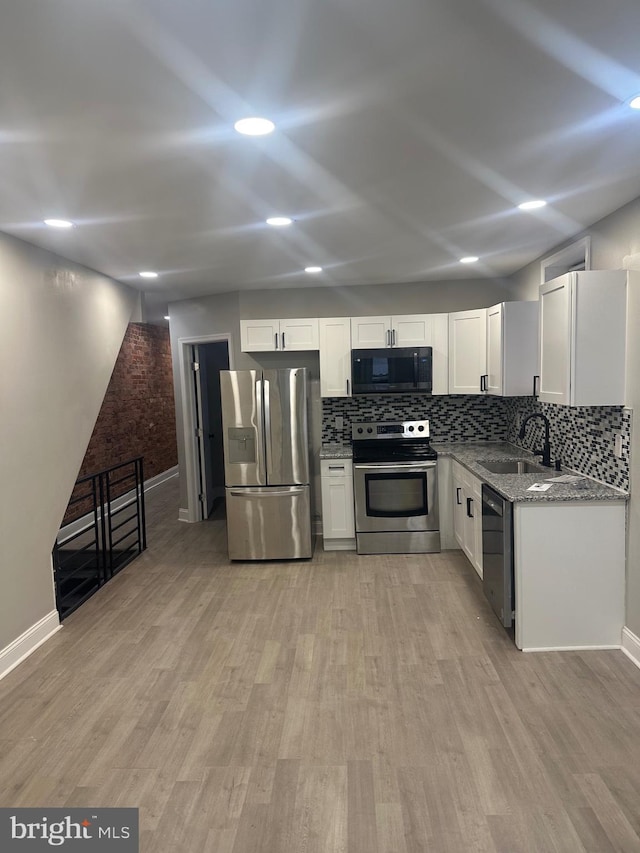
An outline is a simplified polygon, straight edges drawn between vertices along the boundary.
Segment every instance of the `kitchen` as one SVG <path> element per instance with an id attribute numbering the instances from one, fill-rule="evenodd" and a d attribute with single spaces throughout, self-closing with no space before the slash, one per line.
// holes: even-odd
<path id="1" fill-rule="evenodd" d="M 129 319 L 169 324 L 179 384 L 181 338 L 227 340 L 232 369 L 279 369 L 289 355 L 242 352 L 240 321 L 288 319 L 449 315 L 538 299 L 542 260 L 577 237 L 588 238 L 591 270 L 638 269 L 637 113 L 626 103 L 638 86 L 636 4 L 562 3 L 313 4 L 97 4 L 62 4 L 13 4 L 4 11 L 0 37 L 4 67 L 0 260 L 5 310 L 0 318 L 8 404 L 3 410 L 3 487 L 0 646 L 13 663 L 36 650 L 2 681 L 3 805 L 140 805 L 144 850 L 391 850 L 634 849 L 638 842 L 637 668 L 619 651 L 520 653 L 483 596 L 477 571 L 461 548 L 434 554 L 365 555 L 316 548 L 313 560 L 292 564 L 229 564 L 220 525 L 183 524 L 190 511 L 185 411 L 178 396 L 181 481 L 168 484 L 172 505 L 153 509 L 151 547 L 136 565 L 57 630 L 51 585 L 51 546 Z M 640 461 L 630 415 L 640 402 L 636 335 L 630 337 L 624 406 L 591 409 L 473 392 L 433 395 L 427 408 L 412 396 L 391 410 L 320 393 L 320 351 L 298 353 L 294 364 L 311 372 L 313 490 L 320 507 L 322 443 L 350 440 L 349 424 L 428 421 L 432 442 L 517 439 L 521 415 L 540 410 L 550 419 L 552 453 L 567 465 L 623 487 L 627 462 L 634 483 Z M 629 504 L 624 649 L 640 660 L 640 527 L 633 492 Z M 275 118 L 273 137 L 248 140 L 235 136 L 233 121 L 254 111 Z M 461 506 L 473 508 L 476 472 L 462 465 Z M 454 457 L 440 449 L 437 463 L 449 463 L 452 507 Z M 541 197 L 548 205 L 526 214 L 519 205 Z M 473 529 L 460 535 L 477 563 Z M 267 221 L 288 214 L 289 232 Z M 502 461 L 485 452 L 471 464 Z"/>
<path id="2" fill-rule="evenodd" d="M 518 647 L 528 649 L 619 647 L 624 620 L 624 488 L 628 488 L 628 465 L 610 445 L 613 440 L 629 445 L 629 412 L 623 412 L 627 276 L 623 273 L 572 273 L 541 289 L 555 294 L 557 281 L 566 281 L 567 289 L 574 288 L 572 305 L 578 306 L 572 355 L 582 351 L 579 344 L 584 327 L 609 322 L 609 332 L 602 335 L 599 347 L 591 345 L 585 365 L 574 363 L 558 370 L 545 359 L 545 346 L 558 349 L 554 331 L 558 325 L 547 300 L 539 323 L 537 302 L 508 302 L 489 309 L 433 315 L 406 315 L 391 317 L 312 319 L 286 321 L 292 326 L 321 329 L 292 345 L 292 352 L 280 352 L 276 357 L 281 366 L 299 358 L 299 352 L 320 349 L 320 393 L 328 387 L 322 368 L 327 365 L 334 374 L 336 363 L 350 366 L 348 357 L 341 360 L 335 329 L 341 328 L 349 349 L 350 342 L 387 346 L 386 350 L 352 350 L 353 364 L 368 381 L 350 373 L 338 383 L 343 392 L 339 399 L 329 385 L 330 396 L 322 398 L 321 498 L 325 549 L 348 549 L 356 547 L 356 529 L 398 531 L 387 505 L 383 512 L 364 511 L 364 495 L 374 503 L 366 481 L 385 478 L 387 488 L 392 473 L 374 474 L 365 470 L 376 466 L 360 462 L 390 461 L 394 456 L 364 455 L 359 451 L 376 443 L 359 441 L 377 429 L 379 438 L 392 439 L 405 421 L 404 444 L 410 443 L 411 432 L 415 429 L 414 446 L 420 431 L 425 430 L 439 450 L 438 468 L 440 533 L 432 542 L 426 532 L 417 542 L 420 518 L 417 511 L 404 523 L 413 533 L 357 533 L 358 553 L 440 551 L 440 536 L 446 548 L 462 546 L 482 577 L 481 484 L 478 479 L 475 498 L 467 497 L 469 517 L 475 504 L 476 526 L 475 559 L 453 523 L 450 499 L 451 464 L 447 457 L 453 455 L 454 473 L 461 461 L 484 475 L 484 481 L 491 483 L 491 475 L 478 459 L 517 454 L 518 448 L 491 443 L 470 457 L 474 442 L 509 440 L 522 446 L 523 434 L 515 434 L 534 400 L 532 384 L 536 383 L 536 397 L 571 389 L 573 408 L 540 403 L 553 420 L 554 459 L 562 469 L 576 470 L 612 485 L 611 489 L 593 482 L 590 498 L 615 502 L 616 510 L 611 505 L 596 511 L 593 522 L 587 522 L 588 508 L 583 505 L 579 523 L 599 532 L 589 548 L 594 579 L 587 580 L 584 556 L 576 559 L 573 580 L 569 575 L 569 560 L 565 555 L 563 567 L 567 592 L 561 601 L 556 594 L 556 631 L 550 629 L 549 624 L 533 627 L 536 618 L 520 602 L 521 624 L 529 624 L 529 634 L 515 637 Z M 406 345 L 411 344 L 418 353 L 421 346 L 429 343 L 429 385 L 423 393 L 410 393 L 401 385 L 375 389 L 386 393 L 372 394 L 370 359 L 365 370 L 361 356 L 380 355 L 399 371 Z M 240 321 L 242 346 L 259 358 L 265 346 L 275 349 L 271 331 L 273 321 Z M 584 443 L 571 444 L 578 421 L 572 421 L 572 412 L 577 412 L 582 423 L 586 415 L 597 425 L 602 444 L 586 463 L 576 452 L 583 453 Z M 566 627 L 566 614 L 575 610 L 571 589 L 580 583 L 581 565 L 584 583 L 593 590 L 593 599 L 580 615 L 583 625 Z M 434 453 L 432 484 L 427 489 L 428 474 L 404 473 L 396 476 L 398 485 L 425 478 L 423 507 L 435 501 L 435 457 Z M 568 501 L 563 508 L 588 496 L 581 480 L 575 488 L 552 486 L 555 501 Z M 558 570 L 551 554 L 543 561 L 539 553 L 537 559 L 549 564 L 549 590 L 543 593 L 540 570 L 535 598 L 551 601 Z M 542 343 L 544 374 L 538 376 L 538 326 L 552 330 L 551 344 Z M 609 535 L 598 514 L 615 512 L 614 531 Z M 438 532 L 438 513 L 433 511 L 424 528 Z M 330 351 L 324 358 L 322 348 L 328 327 L 332 332 Z M 579 532 L 566 524 L 560 525 L 569 543 Z M 399 467 L 418 464 L 415 449 L 401 462 Z M 528 421 L 542 417 L 549 431 L 548 417 L 539 413 L 529 413 Z M 454 509 L 462 503 L 459 497 L 462 490 L 454 475 L 454 488 L 458 498 Z M 251 339 L 250 334 L 259 335 L 263 326 L 270 327 L 264 339 Z M 599 571 L 599 565 L 608 560 L 612 567 L 606 575 Z M 546 442 L 544 464 L 550 467 L 550 447 Z M 452 397 L 445 394 L 450 382 L 458 393 Z M 408 423 L 411 419 L 430 416 L 430 420 Z M 354 484 L 356 521 L 346 525 L 353 517 Z M 494 393 L 481 396 L 486 383 Z M 461 396 L 461 390 L 475 392 L 471 398 Z M 533 538 L 547 539 L 544 532 L 533 534 Z M 538 478 L 551 474 L 541 467 Z M 526 494 L 516 500 L 530 500 L 535 496 Z M 633 300 L 634 287 L 629 285 L 629 300 Z M 536 478 L 529 476 L 527 486 L 532 486 Z M 519 524 L 531 517 L 525 511 Z M 387 440 L 376 447 L 392 447 Z M 604 600 L 610 601 L 606 618 Z M 517 567 L 525 561 L 522 555 L 516 562 Z M 384 471 L 394 471 L 394 466 L 386 465 Z M 526 603 L 535 599 L 531 590 Z M 525 590 L 525 577 L 518 584 Z M 388 494 L 380 496 L 388 504 Z M 378 356 L 376 370 L 381 370 Z M 477 357 L 480 348 L 484 359 Z M 352 455 L 351 434 L 354 439 Z"/>

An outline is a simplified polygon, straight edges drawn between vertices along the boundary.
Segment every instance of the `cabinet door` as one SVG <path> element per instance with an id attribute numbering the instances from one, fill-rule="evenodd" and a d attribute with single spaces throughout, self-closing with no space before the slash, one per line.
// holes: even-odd
<path id="1" fill-rule="evenodd" d="M 471 514 L 472 514 L 470 535 L 472 538 L 471 548 L 472 552 L 471 562 L 481 579 L 483 575 L 483 553 L 482 530 L 482 484 L 480 480 L 474 477 L 470 476 L 469 480 L 471 503 Z"/>
<path id="2" fill-rule="evenodd" d="M 391 345 L 391 332 L 390 317 L 358 317 L 356 318 L 351 318 L 351 342 L 352 349 L 383 348 Z"/>
<path id="3" fill-rule="evenodd" d="M 399 347 L 426 346 L 431 345 L 432 333 L 432 316 L 424 314 L 422 315 L 399 315 L 391 317 L 391 337 L 392 345 Z"/>
<path id="4" fill-rule="evenodd" d="M 432 348 L 432 365 L 433 395 L 445 395 L 449 393 L 449 315 L 445 313 L 431 315 L 432 327 L 432 338 L 428 343 Z"/>
<path id="5" fill-rule="evenodd" d="M 320 387 L 321 397 L 347 397 L 351 395 L 351 323 L 349 318 L 320 318 L 319 323 L 319 347 Z"/>
<path id="6" fill-rule="evenodd" d="M 466 514 L 465 491 L 465 486 L 461 471 L 461 467 L 455 460 L 452 464 L 453 506 L 453 521 L 454 535 L 460 546 L 464 550 L 465 536 L 465 518 Z"/>
<path id="7" fill-rule="evenodd" d="M 241 351 L 248 352 L 273 351 L 280 348 L 279 331 L 279 320 L 240 320 L 241 340 Z"/>
<path id="8" fill-rule="evenodd" d="M 486 373 L 486 308 L 476 310 L 459 312 L 449 314 L 449 394 L 458 394 L 481 393 L 481 379 Z"/>
<path id="9" fill-rule="evenodd" d="M 340 539 L 353 539 L 355 535 L 353 496 L 352 466 L 350 460 L 322 460 L 321 465 L 323 540 Z"/>
<path id="10" fill-rule="evenodd" d="M 540 370 L 539 399 L 544 402 L 566 404 L 570 403 L 570 360 L 571 338 L 571 304 L 572 274 L 567 274 L 541 285 L 539 292 L 540 312 L 539 337 L 539 364 Z"/>
<path id="11" fill-rule="evenodd" d="M 284 350 L 296 351 L 313 350 L 319 350 L 319 327 L 317 318 L 306 318 L 302 319 L 294 319 L 280 320 L 279 326 L 281 341 L 281 348 Z"/>
<path id="12" fill-rule="evenodd" d="M 503 395 L 503 308 L 502 303 L 487 309 L 487 385 L 486 389 L 489 394 Z"/>

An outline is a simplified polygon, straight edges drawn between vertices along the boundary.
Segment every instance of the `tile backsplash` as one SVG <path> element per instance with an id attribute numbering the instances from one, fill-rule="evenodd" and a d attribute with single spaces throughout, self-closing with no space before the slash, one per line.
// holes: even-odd
<path id="1" fill-rule="evenodd" d="M 505 398 L 508 419 L 506 431 L 506 439 L 529 450 L 542 447 L 544 428 L 542 421 L 537 418 L 528 425 L 524 441 L 520 441 L 518 433 L 523 417 L 534 412 L 540 412 L 546 416 L 550 423 L 551 460 L 559 457 L 564 465 L 606 483 L 626 490 L 630 488 L 629 471 L 629 460 L 631 429 L 631 410 L 623 407 L 571 407 L 542 403 L 531 397 Z M 615 433 L 622 435 L 622 459 L 613 454 Z"/>
<path id="2" fill-rule="evenodd" d="M 322 443 L 348 443 L 351 438 L 351 423 L 361 421 L 384 421 L 429 419 L 432 440 L 437 441 L 467 441 L 508 440 L 529 450 L 542 446 L 543 423 L 535 420 L 529 424 L 525 438 L 522 442 L 517 438 L 522 418 L 535 411 L 542 412 L 549 419 L 552 460 L 560 457 L 564 465 L 611 485 L 629 490 L 629 459 L 631 428 L 631 411 L 622 407 L 572 407 L 541 403 L 531 397 L 506 398 L 475 395 L 427 396 L 406 394 L 382 395 L 360 395 L 350 398 L 326 398 L 322 400 Z M 613 455 L 615 433 L 622 435 L 622 459 Z M 343 417 L 342 430 L 335 427 L 335 417 Z"/>
<path id="3" fill-rule="evenodd" d="M 428 396 L 417 394 L 379 394 L 375 395 L 360 395 L 349 398 L 326 398 L 322 400 L 323 414 L 322 441 L 343 443 L 351 441 L 351 423 L 362 421 L 388 421 L 429 419 L 431 436 L 434 441 L 453 441 L 504 440 L 507 422 L 507 409 L 505 398 L 472 395 Z M 336 416 L 344 418 L 342 431 L 335 428 Z"/>

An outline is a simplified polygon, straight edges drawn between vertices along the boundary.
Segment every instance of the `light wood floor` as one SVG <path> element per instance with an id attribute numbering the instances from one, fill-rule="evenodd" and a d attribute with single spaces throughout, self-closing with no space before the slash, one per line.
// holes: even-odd
<path id="1" fill-rule="evenodd" d="M 144 853 L 335 853 L 464 853 L 468 851 L 600 853 L 640 850 L 640 671 L 620 652 L 524 654 L 518 652 L 488 609 L 475 573 L 461 554 L 367 557 L 318 551 L 311 562 L 228 565 L 223 521 L 192 525 L 177 523 L 177 481 L 150 494 L 148 551 L 66 621 L 63 629 L 0 683 L 0 806 L 138 806 Z"/>

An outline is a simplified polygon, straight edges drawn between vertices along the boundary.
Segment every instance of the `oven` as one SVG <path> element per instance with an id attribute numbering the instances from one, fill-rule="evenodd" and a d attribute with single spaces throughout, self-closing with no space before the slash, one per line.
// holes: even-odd
<path id="1" fill-rule="evenodd" d="M 353 428 L 353 471 L 357 551 L 361 554 L 386 553 L 430 553 L 440 551 L 436 456 L 428 441 L 428 422 L 418 421 L 399 424 L 355 424 Z"/>

